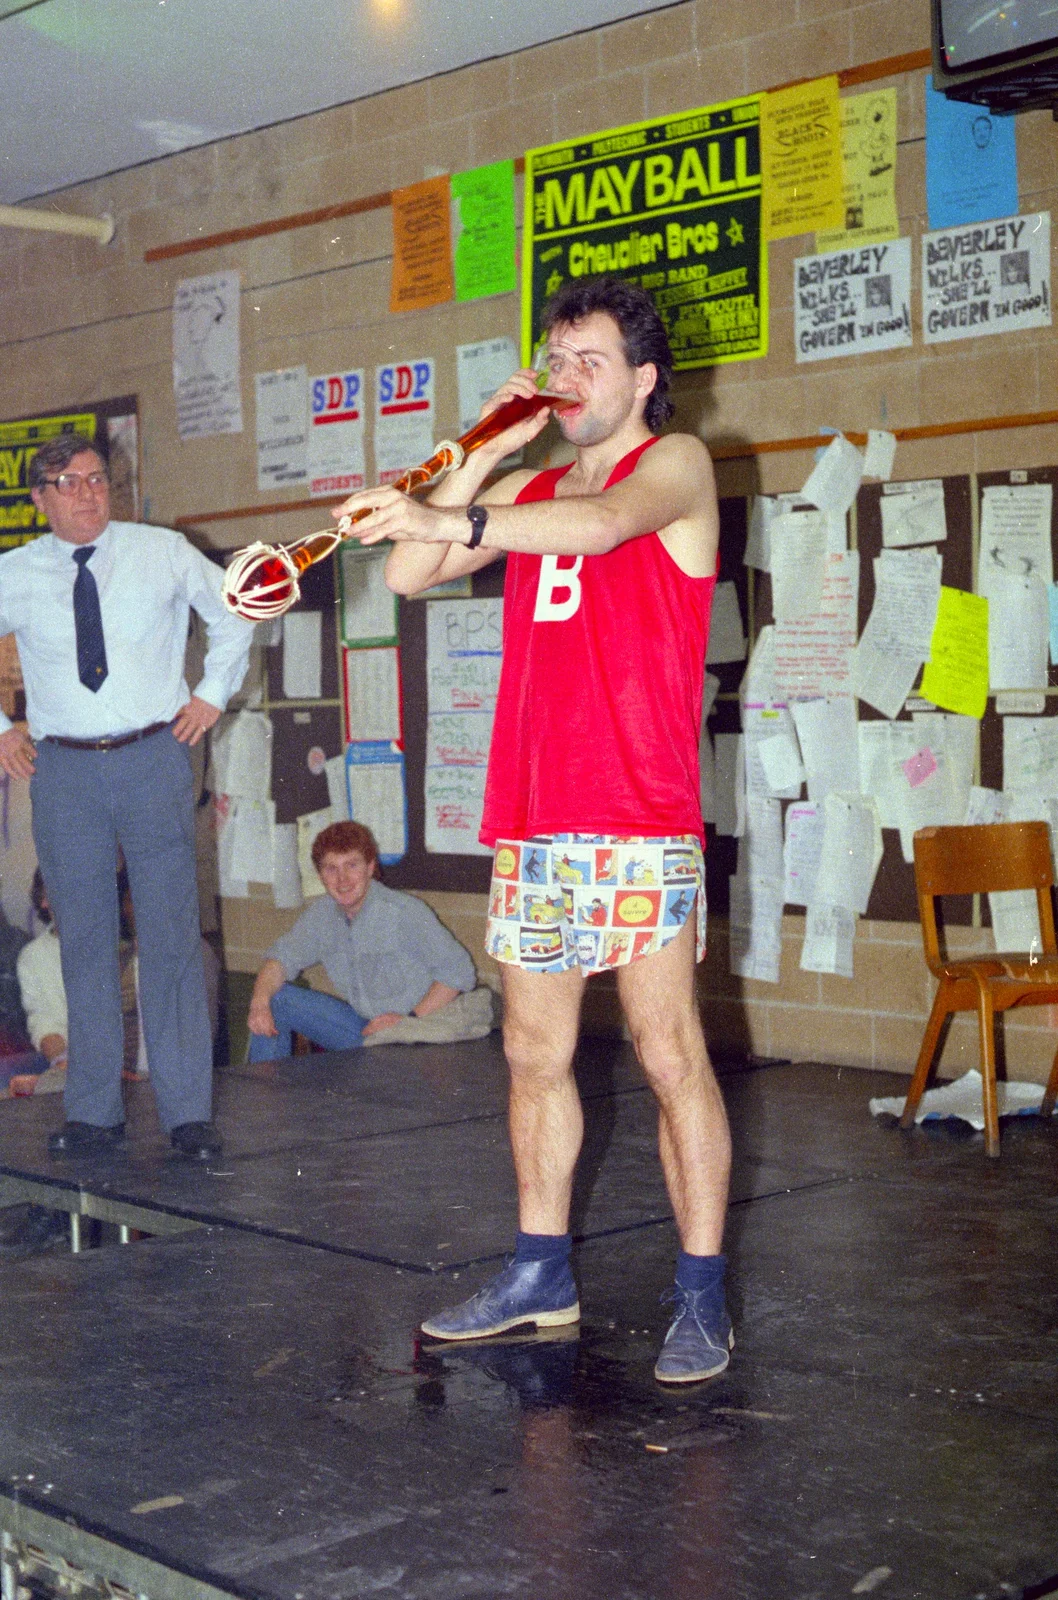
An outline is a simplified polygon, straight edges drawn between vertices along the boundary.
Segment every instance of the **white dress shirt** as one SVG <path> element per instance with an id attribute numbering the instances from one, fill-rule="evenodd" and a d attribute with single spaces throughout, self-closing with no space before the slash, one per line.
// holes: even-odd
<path id="1" fill-rule="evenodd" d="M 208 650 L 196 695 L 222 710 L 245 676 L 254 626 L 228 612 L 221 598 L 222 570 L 173 529 L 111 521 L 96 541 L 87 569 L 93 574 L 99 592 L 108 674 L 97 692 L 85 688 L 78 677 L 72 590 L 78 570 L 72 556 L 80 546 L 48 534 L 0 556 L 0 634 L 15 633 L 26 693 L 28 726 L 33 739 L 54 735 L 89 739 L 135 731 L 155 723 L 171 721 L 191 696 L 183 671 L 191 606 L 203 618 L 208 630 Z M 12 726 L 0 711 L 0 734 Z"/>

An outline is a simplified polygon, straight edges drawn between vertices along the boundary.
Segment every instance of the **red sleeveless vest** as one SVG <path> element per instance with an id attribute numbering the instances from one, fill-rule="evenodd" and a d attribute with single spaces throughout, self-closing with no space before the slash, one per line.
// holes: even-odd
<path id="1" fill-rule="evenodd" d="M 698 754 L 705 654 L 715 577 L 692 578 L 678 567 L 656 533 L 647 533 L 598 556 L 508 555 L 504 598 L 503 659 L 487 776 L 481 842 L 564 833 L 646 836 L 702 834 Z M 568 466 L 541 472 L 518 494 L 516 504 L 550 499 Z M 630 474 L 652 438 L 623 457 L 608 479 L 607 487 Z"/>

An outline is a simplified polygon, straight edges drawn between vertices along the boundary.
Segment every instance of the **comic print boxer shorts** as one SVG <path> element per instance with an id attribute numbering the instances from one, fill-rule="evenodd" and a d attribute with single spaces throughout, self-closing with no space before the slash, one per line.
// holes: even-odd
<path id="1" fill-rule="evenodd" d="M 626 965 L 664 947 L 695 914 L 698 961 L 705 955 L 706 913 L 704 862 L 700 840 L 694 835 L 663 837 L 623 837 L 562 834 L 524 841 L 499 840 L 495 847 L 486 938 L 486 952 L 501 962 L 537 972 L 557 972 L 579 968 L 587 974 Z"/>

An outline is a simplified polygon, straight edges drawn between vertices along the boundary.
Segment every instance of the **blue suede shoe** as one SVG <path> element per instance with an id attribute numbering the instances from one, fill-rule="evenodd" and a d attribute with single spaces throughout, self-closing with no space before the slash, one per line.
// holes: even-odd
<path id="1" fill-rule="evenodd" d="M 522 1324 L 534 1324 L 539 1328 L 575 1323 L 579 1318 L 578 1293 L 568 1260 L 564 1258 L 558 1262 L 536 1261 L 508 1263 L 500 1273 L 469 1299 L 426 1320 L 421 1325 L 423 1333 L 440 1340 L 473 1339 L 504 1332 Z"/>
<path id="2" fill-rule="evenodd" d="M 713 1290 L 690 1291 L 677 1284 L 661 1298 L 676 1305 L 676 1313 L 669 1328 L 653 1374 L 659 1382 L 672 1384 L 698 1382 L 718 1375 L 728 1366 L 730 1350 L 734 1347 L 734 1336 L 722 1295 Z"/>

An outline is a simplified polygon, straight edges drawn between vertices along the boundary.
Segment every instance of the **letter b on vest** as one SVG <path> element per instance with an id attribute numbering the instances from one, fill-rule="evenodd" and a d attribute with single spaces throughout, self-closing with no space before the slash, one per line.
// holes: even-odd
<path id="1" fill-rule="evenodd" d="M 576 556 L 572 566 L 562 567 L 558 565 L 559 557 L 545 554 L 541 559 L 541 566 L 533 620 L 559 622 L 567 620 L 577 612 L 582 599 L 582 586 L 578 575 L 583 564 L 583 555 Z"/>

